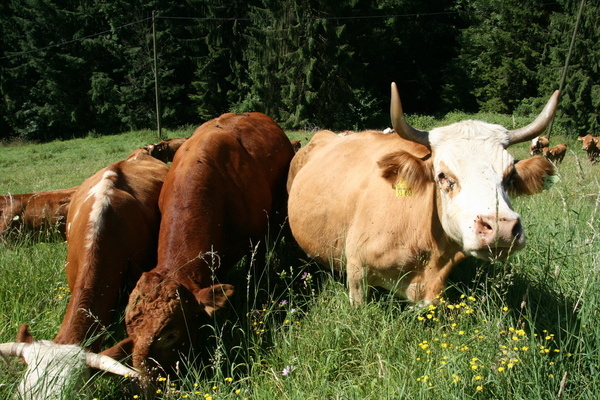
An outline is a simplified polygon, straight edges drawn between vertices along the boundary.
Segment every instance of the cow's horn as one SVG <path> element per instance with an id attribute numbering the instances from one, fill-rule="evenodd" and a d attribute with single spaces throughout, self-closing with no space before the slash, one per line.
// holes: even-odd
<path id="1" fill-rule="evenodd" d="M 30 343 L 20 342 L 10 342 L 8 343 L 4 343 L 0 344 L 0 354 L 4 356 L 12 356 L 21 357 L 26 347 L 30 346 Z"/>
<path id="2" fill-rule="evenodd" d="M 404 115 L 397 87 L 394 81 L 391 85 L 391 101 L 390 110 L 392 125 L 394 129 L 402 138 L 425 145 L 425 146 L 430 147 L 429 138 L 429 132 L 418 130 L 410 126 L 407 122 Z"/>
<path id="3" fill-rule="evenodd" d="M 140 379 L 141 375 L 136 371 L 120 363 L 114 359 L 108 356 L 94 353 L 86 353 L 86 363 L 89 367 L 108 372 L 117 375 Z"/>
<path id="4" fill-rule="evenodd" d="M 525 127 L 509 131 L 509 145 L 518 143 L 530 140 L 540 135 L 548 126 L 552 120 L 556 112 L 560 93 L 557 89 L 550 98 L 542 111 L 534 121 Z"/>

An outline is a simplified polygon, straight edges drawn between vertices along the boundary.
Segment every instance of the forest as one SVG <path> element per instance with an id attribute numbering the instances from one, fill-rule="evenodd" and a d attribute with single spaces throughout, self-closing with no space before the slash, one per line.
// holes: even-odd
<path id="1" fill-rule="evenodd" d="M 7 0 L 0 2 L 0 140 L 20 139 L 39 142 L 156 128 L 158 113 L 162 126 L 172 128 L 195 125 L 224 112 L 260 111 L 272 116 L 284 129 L 350 129 L 383 128 L 389 125 L 389 82 L 397 82 L 408 115 L 441 115 L 452 111 L 534 115 L 560 82 L 572 42 L 573 46 L 557 118 L 570 135 L 598 134 L 600 118 L 600 3 L 588 0 L 304 0 Z"/>

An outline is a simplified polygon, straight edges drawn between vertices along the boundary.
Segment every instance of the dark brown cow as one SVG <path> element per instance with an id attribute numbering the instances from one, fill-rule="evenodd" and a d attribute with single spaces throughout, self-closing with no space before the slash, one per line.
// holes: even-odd
<path id="1" fill-rule="evenodd" d="M 550 161 L 556 164 L 562 162 L 566 154 L 567 148 L 567 144 L 561 144 L 548 148 L 543 148 L 543 155 Z"/>
<path id="2" fill-rule="evenodd" d="M 589 134 L 581 138 L 582 142 L 582 149 L 586 151 L 588 158 L 593 165 L 600 160 L 600 136 L 593 136 Z"/>
<path id="3" fill-rule="evenodd" d="M 67 214 L 71 197 L 78 187 L 73 188 L 38 192 L 25 194 L 9 195 L 0 197 L 0 236 L 8 231 L 31 232 L 51 231 L 53 229 L 57 229 L 60 234 L 65 238 L 65 230 Z"/>
<path id="4" fill-rule="evenodd" d="M 543 136 L 539 136 L 531 140 L 530 151 L 530 155 L 539 155 L 543 154 L 544 150 L 548 148 L 549 146 L 549 140 L 547 137 Z"/>
<path id="5" fill-rule="evenodd" d="M 294 153 L 290 142 L 281 129 L 271 118 L 261 113 L 237 114 L 228 113 L 202 124 L 177 152 L 163 188 L 159 202 L 162 218 L 159 239 L 157 267 L 142 275 L 130 297 L 126 312 L 126 324 L 129 337 L 113 349 L 112 356 L 118 356 L 132 350 L 133 367 L 151 375 L 160 371 L 172 372 L 179 360 L 187 354 L 193 344 L 203 345 L 201 340 L 196 338 L 197 324 L 196 316 L 200 314 L 210 315 L 224 305 L 233 292 L 233 286 L 224 283 L 228 269 L 264 237 L 274 210 L 285 205 L 285 183 L 290 161 Z"/>
<path id="6" fill-rule="evenodd" d="M 427 304 L 434 301 L 444 288 L 449 274 L 456 263 L 468 255 L 484 259 L 503 258 L 525 246 L 524 233 L 519 215 L 511 208 L 508 193 L 531 194 L 541 192 L 554 169 L 550 162 L 539 156 L 517 162 L 505 149 L 512 144 L 527 141 L 541 133 L 553 118 L 558 100 L 558 90 L 551 98 L 546 107 L 533 123 L 512 132 L 501 126 L 478 121 L 464 121 L 427 132 L 416 130 L 406 123 L 394 83 L 392 89 L 392 121 L 397 135 L 368 131 L 340 136 L 328 131 L 317 132 L 308 144 L 296 154 L 290 167 L 288 213 L 291 230 L 299 245 L 320 263 L 346 272 L 352 304 L 362 303 L 370 286 L 380 286 L 412 301 Z"/>
<path id="7" fill-rule="evenodd" d="M 163 182 L 169 167 L 151 156 L 145 156 L 118 162 L 101 170 L 85 181 L 73 195 L 67 221 L 68 252 L 66 266 L 67 280 L 71 294 L 60 329 L 53 342 L 41 341 L 38 347 L 53 352 L 65 345 L 76 352 L 78 346 L 94 352 L 99 350 L 107 328 L 114 321 L 120 298 L 126 301 L 128 293 L 135 284 L 140 275 L 155 266 L 158 232 L 160 221 L 158 199 Z M 27 329 L 27 325 L 22 325 L 16 341 L 36 344 Z M 30 387 L 38 385 L 35 381 Z"/>

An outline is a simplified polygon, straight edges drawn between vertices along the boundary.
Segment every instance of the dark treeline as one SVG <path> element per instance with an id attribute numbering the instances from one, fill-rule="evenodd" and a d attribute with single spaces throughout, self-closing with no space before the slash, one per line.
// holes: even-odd
<path id="1" fill-rule="evenodd" d="M 228 111 L 259 111 L 267 113 L 287 129 L 322 127 L 334 129 L 382 128 L 388 125 L 389 82 L 398 82 L 407 113 L 438 114 L 450 111 L 512 113 L 525 116 L 535 112 L 559 84 L 581 0 L 301 0 L 7 0 L 0 2 L 0 139 L 18 137 L 33 140 L 49 140 L 156 127 L 152 32 L 153 20 L 156 28 L 159 91 L 163 126 L 173 128 L 198 123 Z M 563 126 L 574 134 L 598 133 L 600 102 L 600 3 L 588 0 L 584 7 L 559 114 Z"/>

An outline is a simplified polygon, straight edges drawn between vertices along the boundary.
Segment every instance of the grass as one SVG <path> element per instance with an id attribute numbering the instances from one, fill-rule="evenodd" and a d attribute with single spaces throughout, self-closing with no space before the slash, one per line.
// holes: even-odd
<path id="1" fill-rule="evenodd" d="M 446 295 L 438 306 L 415 310 L 380 290 L 365 306 L 350 308 L 343 279 L 314 264 L 295 246 L 287 230 L 272 232 L 273 243 L 266 260 L 253 261 L 248 271 L 240 264 L 231 276 L 238 292 L 231 306 L 207 325 L 205 340 L 200 347 L 210 344 L 209 356 L 202 362 L 185 361 L 189 368 L 176 379 L 158 382 L 159 398 L 170 399 L 439 399 L 544 399 L 548 398 L 595 399 L 600 391 L 600 325 L 596 324 L 600 301 L 600 167 L 590 165 L 575 138 L 562 137 L 559 129 L 551 141 L 570 145 L 566 159 L 559 167 L 560 183 L 540 195 L 514 199 L 514 208 L 522 214 L 528 246 L 505 262 L 482 262 L 469 258 L 454 269 Z M 37 339 L 52 339 L 59 328 L 68 297 L 63 269 L 67 246 L 56 238 L 42 243 L 26 238 L 0 242 L 0 342 L 12 341 L 20 323 L 28 322 Z M 16 193 L 74 186 L 106 165 L 124 158 L 132 149 L 157 140 L 152 132 L 134 132 L 116 136 L 81 139 L 37 145 L 27 144 L 0 147 L 0 191 Z M 123 393 L 119 378 L 97 378 L 75 399 L 134 399 L 134 393 Z M 24 368 L 18 360 L 9 360 L 8 368 L 0 368 L 0 399 L 10 398 Z M 449 115 L 443 121 L 417 116 L 411 122 L 423 129 L 473 116 Z M 527 158 L 527 143 L 510 148 L 515 158 Z M 306 142 L 311 133 L 294 131 L 289 137 Z M 513 127 L 512 118 L 495 116 L 495 122 Z M 192 130 L 168 132 L 167 137 L 189 136 Z M 119 340 L 118 329 L 112 340 Z"/>

